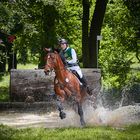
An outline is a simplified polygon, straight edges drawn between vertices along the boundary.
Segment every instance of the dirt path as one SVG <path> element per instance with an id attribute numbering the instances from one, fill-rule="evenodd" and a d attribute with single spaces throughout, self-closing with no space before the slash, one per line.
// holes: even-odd
<path id="1" fill-rule="evenodd" d="M 67 118 L 63 120 L 60 119 L 59 116 L 58 112 L 43 113 L 27 112 L 26 113 L 24 112 L 8 111 L 2 111 L 4 112 L 0 112 L 0 124 L 2 124 L 19 128 L 30 127 L 44 127 L 49 128 L 64 127 L 75 126 L 79 126 L 79 124 L 78 115 L 71 111 L 66 111 L 67 115 Z M 75 121 L 76 117 L 78 121 Z"/>

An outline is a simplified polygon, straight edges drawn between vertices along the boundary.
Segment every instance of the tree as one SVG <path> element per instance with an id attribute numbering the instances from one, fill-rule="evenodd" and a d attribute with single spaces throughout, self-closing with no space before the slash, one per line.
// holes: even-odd
<path id="1" fill-rule="evenodd" d="M 140 55 L 139 57 L 140 49 L 139 51 L 140 43 L 140 0 L 124 0 L 124 4 L 126 5 L 129 10 L 132 17 L 133 24 L 132 24 L 135 30 L 135 37 L 131 38 L 130 40 L 132 43 L 134 47 L 133 51 L 135 51 L 136 57 L 140 63 Z"/>
<path id="2" fill-rule="evenodd" d="M 97 35 L 100 35 L 104 17 L 106 8 L 108 1 L 109 0 L 96 0 L 96 3 L 94 11 L 91 22 L 90 26 L 90 30 L 89 30 L 88 25 L 89 13 L 89 7 L 90 1 L 88 0 L 83 0 L 83 27 L 82 25 L 83 29 L 83 45 L 86 45 L 81 47 L 83 47 L 83 54 L 86 54 L 90 57 L 86 58 L 84 57 L 83 63 L 84 61 L 84 67 L 97 67 L 97 49 L 96 40 L 97 42 Z M 88 49 L 86 48 L 88 45 Z M 88 64 L 87 66 L 87 62 L 89 62 Z M 87 36 L 88 33 L 88 37 Z M 86 60 L 87 59 L 89 60 Z"/>
<path id="3" fill-rule="evenodd" d="M 56 22 L 58 13 L 55 7 L 56 6 L 50 5 L 42 5 L 42 43 L 40 52 L 41 52 L 39 64 L 39 67 L 41 67 L 45 65 L 44 59 L 45 55 L 45 51 L 44 53 L 43 51 L 45 47 L 51 48 L 49 47 L 53 48 L 54 46 L 54 41 L 55 43 L 57 39 L 56 38 Z"/>
<path id="4" fill-rule="evenodd" d="M 89 21 L 90 11 L 89 13 L 90 8 L 90 4 L 89 0 L 83 0 L 82 3 L 83 7 L 83 11 L 82 26 L 82 50 L 83 56 L 82 54 L 83 58 L 83 67 L 89 67 L 89 58 L 90 60 L 89 55 L 89 45 L 88 40 L 89 34 L 88 36 L 89 31 L 88 33 L 89 29 Z"/>
<path id="5" fill-rule="evenodd" d="M 79 5 L 79 1 L 72 0 L 68 0 L 64 1 L 60 0 L 55 1 L 55 0 L 49 1 L 51 0 L 26 0 L 28 1 L 20 0 L 13 1 L 7 2 L 7 1 L 2 3 L 9 9 L 10 9 L 11 14 L 10 12 L 11 17 L 9 18 L 6 26 L 3 25 L 1 28 L 5 28 L 9 33 L 13 32 L 16 34 L 17 38 L 15 42 L 14 43 L 14 47 L 16 51 L 17 49 L 18 55 L 18 62 L 21 63 L 26 64 L 27 62 L 34 61 L 34 60 L 38 61 L 39 67 L 42 67 L 44 64 L 44 57 L 45 53 L 43 50 L 44 47 L 55 47 L 57 44 L 57 39 L 62 38 L 66 38 L 69 42 L 70 46 L 72 43 L 78 53 L 79 57 L 81 54 L 81 50 L 78 48 L 82 48 L 80 43 L 81 39 L 81 17 L 82 9 Z"/>
<path id="6" fill-rule="evenodd" d="M 122 89 L 127 83 L 132 78 L 131 71 L 132 59 L 134 62 L 134 54 L 133 56 L 134 49 L 132 39 L 133 39 L 135 35 L 135 31 L 133 25 L 133 21 L 129 11 L 126 6 L 125 4 L 124 6 L 123 0 L 115 0 L 109 3 L 108 2 L 108 6 L 106 10 L 107 11 L 105 17 L 103 26 L 102 31 L 103 39 L 101 43 L 101 46 L 99 54 L 99 63 L 101 67 L 102 71 L 102 75 L 104 78 L 105 83 L 114 87 Z"/>
<path id="7" fill-rule="evenodd" d="M 15 39 L 16 38 L 14 34 L 19 30 L 18 21 L 17 17 L 13 16 L 13 14 L 14 13 L 10 12 L 8 5 L 12 3 L 3 0 L 3 3 L 1 3 L 0 8 L 0 15 L 1 15 L 0 19 L 2 22 L 0 24 L 1 26 L 0 31 L 1 29 L 0 34 L 0 38 L 2 38 L 4 46 L 5 46 L 5 51 L 3 51 L 4 56 L 5 55 L 4 59 L 5 58 L 2 63 L 3 63 L 3 67 L 4 71 L 3 72 L 7 71 L 6 70 L 6 60 L 7 58 L 8 66 L 8 70 L 9 72 L 12 68 L 16 68 L 17 66 L 16 51 L 13 55 L 13 42 Z"/>

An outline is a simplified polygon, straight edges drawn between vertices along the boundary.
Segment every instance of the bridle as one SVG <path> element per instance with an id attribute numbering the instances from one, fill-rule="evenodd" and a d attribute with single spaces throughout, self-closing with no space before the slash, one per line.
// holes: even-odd
<path id="1" fill-rule="evenodd" d="M 63 71 L 67 68 L 63 67 L 58 68 L 60 69 L 56 69 L 52 66 L 55 66 L 57 62 L 55 62 L 57 58 L 56 57 L 55 55 L 54 58 L 51 56 L 51 54 L 47 56 L 46 66 L 47 65 L 49 69 L 48 73 L 49 72 L 55 71 L 53 72 Z M 50 60 L 51 58 L 51 62 L 48 63 L 50 64 L 47 63 L 49 58 Z M 55 61 L 52 60 L 55 59 Z"/>

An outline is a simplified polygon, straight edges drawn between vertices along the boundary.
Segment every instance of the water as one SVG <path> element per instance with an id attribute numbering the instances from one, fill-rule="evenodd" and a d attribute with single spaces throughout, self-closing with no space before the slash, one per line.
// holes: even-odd
<path id="1" fill-rule="evenodd" d="M 17 128 L 34 127 L 56 128 L 59 127 L 69 127 L 71 126 L 76 127 L 80 127 L 80 123 L 78 114 L 73 110 L 71 109 L 69 109 L 65 111 L 67 115 L 66 119 L 62 120 L 59 117 L 59 113 L 58 111 L 54 111 L 49 113 L 41 112 L 43 113 L 25 112 L 27 113 L 22 112 L 10 111 L 7 112 L 7 111 L 0 112 L 0 124 L 2 124 L 15 127 Z M 114 110 L 110 110 L 101 106 L 98 106 L 97 109 L 95 109 L 91 106 L 89 105 L 85 105 L 84 110 L 85 120 L 87 124 L 88 125 L 93 126 L 98 125 L 104 125 L 108 126 L 119 127 L 130 124 L 136 123 L 140 123 L 140 106 L 134 106 L 130 105 L 128 106 L 120 107 Z"/>
<path id="2" fill-rule="evenodd" d="M 128 90 L 127 86 L 122 92 L 122 97 L 118 105 L 118 102 L 116 106 L 117 107 L 111 107 L 111 105 L 107 106 L 103 105 L 103 100 L 101 97 L 105 93 L 100 94 L 100 98 L 98 96 L 97 106 L 96 110 L 93 106 L 93 103 L 91 99 L 89 102 L 89 100 L 85 103 L 83 108 L 84 112 L 85 121 L 87 125 L 93 126 L 98 125 L 105 126 L 122 127 L 122 126 L 136 123 L 140 123 L 140 104 L 130 105 L 128 105 Z M 55 110 L 51 112 L 40 111 L 16 111 L 10 110 L 12 111 L 0 111 L 0 124 L 2 124 L 18 128 L 35 127 L 55 128 L 66 127 L 71 127 L 69 126 L 76 127 L 80 127 L 80 123 L 79 116 L 73 109 L 66 107 L 64 111 L 66 112 L 66 118 L 62 120 L 59 117 L 59 111 Z M 127 105 L 125 106 L 122 105 Z"/>
<path id="3" fill-rule="evenodd" d="M 99 107 L 94 111 L 93 112 L 89 109 L 87 112 L 92 112 L 90 115 L 90 116 L 87 121 L 89 125 L 100 125 L 113 126 L 117 127 L 136 123 L 140 123 L 140 106 L 133 106 L 129 105 L 129 106 L 120 107 L 114 110 L 110 110 L 106 108 L 102 107 Z"/>

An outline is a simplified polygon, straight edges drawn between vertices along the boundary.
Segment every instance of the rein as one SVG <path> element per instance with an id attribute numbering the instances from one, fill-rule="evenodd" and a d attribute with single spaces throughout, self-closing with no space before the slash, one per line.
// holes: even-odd
<path id="1" fill-rule="evenodd" d="M 64 66 L 58 66 L 60 67 L 55 68 L 57 67 L 53 68 L 53 70 L 50 70 L 56 72 L 65 71 L 66 69 L 66 67 Z M 52 64 L 55 64 L 57 62 L 51 61 Z M 48 58 L 52 58 L 50 54 L 48 57 Z M 49 66 L 47 67 L 51 67 L 47 64 L 45 64 Z M 56 56 L 55 59 L 57 59 Z M 57 70 L 57 68 L 58 68 L 58 69 Z"/>

